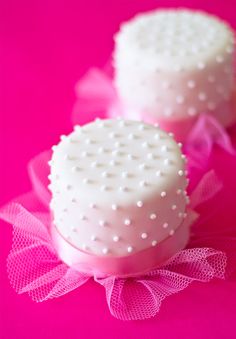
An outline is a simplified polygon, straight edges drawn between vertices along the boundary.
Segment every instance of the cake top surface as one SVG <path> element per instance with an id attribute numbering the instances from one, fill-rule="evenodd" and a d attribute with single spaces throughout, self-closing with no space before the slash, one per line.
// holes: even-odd
<path id="1" fill-rule="evenodd" d="M 122 46 L 123 55 L 128 59 L 131 58 L 131 49 L 137 56 L 137 63 L 141 60 L 146 63 L 146 67 L 154 67 L 162 69 L 172 70 L 173 69 L 177 71 L 183 68 L 200 67 L 214 56 L 220 61 L 224 52 L 232 53 L 233 49 L 234 37 L 233 32 L 227 24 L 214 16 L 201 12 L 182 9 L 171 9 L 169 10 L 159 10 L 137 15 L 131 20 L 121 25 L 120 31 L 115 37 L 117 48 L 117 52 L 119 52 L 119 45 Z"/>
<path id="2" fill-rule="evenodd" d="M 102 120 L 98 119 L 82 127 L 76 126 L 73 132 L 68 136 L 62 136 L 61 141 L 58 145 L 53 147 L 53 153 L 51 167 L 52 182 L 58 182 L 58 190 L 66 189 L 70 194 L 72 198 L 83 197 L 83 201 L 89 204 L 99 200 L 100 205 L 112 204 L 117 205 L 121 204 L 128 205 L 151 196 L 157 192 L 168 192 L 176 183 L 176 177 L 184 175 L 185 162 L 179 146 L 172 137 L 157 127 L 134 121 L 126 121 L 122 119 L 112 120 Z"/>

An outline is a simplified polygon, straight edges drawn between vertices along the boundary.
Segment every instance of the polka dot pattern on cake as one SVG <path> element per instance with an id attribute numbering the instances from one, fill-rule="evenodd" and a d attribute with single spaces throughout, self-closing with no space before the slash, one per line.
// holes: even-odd
<path id="1" fill-rule="evenodd" d="M 76 247 L 84 251 L 101 256 L 127 256 L 154 246 L 173 234 L 176 229 L 182 224 L 186 210 L 187 200 L 186 190 L 187 182 L 185 171 L 185 158 L 181 152 L 181 144 L 177 144 L 172 137 L 157 127 L 138 122 L 119 119 L 113 120 L 97 120 L 82 127 L 77 126 L 70 135 L 63 137 L 58 145 L 53 147 L 53 154 L 50 162 L 51 172 L 49 178 L 51 182 L 49 188 L 52 193 L 51 209 L 54 223 L 60 234 Z"/>
<path id="2" fill-rule="evenodd" d="M 115 82 L 119 95 L 127 108 L 127 112 L 143 110 L 158 118 L 176 120 L 195 116 L 202 112 L 212 112 L 219 106 L 227 102 L 231 97 L 234 84 L 233 62 L 234 58 L 234 33 L 229 26 L 218 18 L 203 12 L 180 9 L 174 10 L 160 10 L 138 15 L 126 23 L 121 25 L 120 30 L 115 36 L 114 66 L 115 70 Z"/>

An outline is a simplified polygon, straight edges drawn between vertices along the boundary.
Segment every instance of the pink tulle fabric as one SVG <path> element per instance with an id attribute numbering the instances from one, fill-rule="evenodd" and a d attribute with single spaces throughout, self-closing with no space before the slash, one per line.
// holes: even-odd
<path id="1" fill-rule="evenodd" d="M 207 220 L 207 215 L 201 215 L 193 228 L 194 233 L 186 249 L 179 252 L 158 268 L 142 276 L 130 278 L 119 278 L 112 276 L 101 278 L 82 273 L 73 268 L 68 266 L 59 259 L 50 235 L 50 217 L 49 208 L 50 194 L 47 188 L 47 176 L 49 172 L 49 167 L 47 163 L 51 156 L 51 152 L 44 152 L 32 160 L 28 166 L 33 188 L 31 192 L 16 199 L 0 210 L 0 217 L 13 225 L 13 240 L 12 249 L 8 257 L 7 264 L 9 279 L 14 289 L 19 293 L 27 292 L 34 301 L 40 302 L 61 296 L 77 288 L 92 278 L 105 288 L 108 306 L 112 315 L 123 320 L 132 320 L 145 319 L 153 316 L 158 313 L 162 302 L 165 298 L 184 289 L 194 281 L 207 282 L 214 278 L 224 279 L 226 274 L 227 258 L 227 253 L 225 253 L 224 238 L 219 238 L 219 234 L 215 235 L 213 230 L 208 234 L 201 234 L 204 229 L 204 220 Z M 191 208 L 197 208 L 198 205 L 208 201 L 221 190 L 221 183 L 212 171 L 208 171 L 191 192 Z"/>

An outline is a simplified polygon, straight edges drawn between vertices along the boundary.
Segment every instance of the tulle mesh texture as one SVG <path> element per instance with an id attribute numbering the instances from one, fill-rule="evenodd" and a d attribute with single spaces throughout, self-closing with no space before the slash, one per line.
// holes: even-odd
<path id="1" fill-rule="evenodd" d="M 204 220 L 205 216 L 201 216 L 195 226 L 194 236 L 190 241 L 187 249 L 181 251 L 160 267 L 142 276 L 130 278 L 119 278 L 111 276 L 106 278 L 92 277 L 64 264 L 58 257 L 50 236 L 50 216 L 48 207 L 50 196 L 47 186 L 47 177 L 49 168 L 47 163 L 50 157 L 50 152 L 45 152 L 32 160 L 29 167 L 33 188 L 32 192 L 20 197 L 0 210 L 0 217 L 13 225 L 13 245 L 7 261 L 7 265 L 10 282 L 15 290 L 19 293 L 28 293 L 32 299 L 38 302 L 61 296 L 75 289 L 85 283 L 88 279 L 92 278 L 105 287 L 107 301 L 111 314 L 120 319 L 125 320 L 145 319 L 153 316 L 159 312 L 162 301 L 167 297 L 184 289 L 191 283 L 195 281 L 207 282 L 214 278 L 225 278 L 227 257 L 225 253 L 224 239 L 219 240 L 219 234 L 214 235 L 214 231 L 206 236 L 201 237 L 201 231 L 204 227 Z M 209 171 L 191 192 L 192 208 L 197 206 L 210 198 L 221 190 L 221 184 L 213 171 Z M 231 239 L 231 251 L 236 242 Z"/>

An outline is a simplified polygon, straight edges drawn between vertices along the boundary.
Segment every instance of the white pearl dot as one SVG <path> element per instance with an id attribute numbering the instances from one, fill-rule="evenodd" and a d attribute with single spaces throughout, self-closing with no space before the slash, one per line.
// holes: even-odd
<path id="1" fill-rule="evenodd" d="M 128 188 L 124 186 L 120 186 L 119 189 L 119 191 L 124 192 L 128 192 Z"/>
<path id="2" fill-rule="evenodd" d="M 166 152 L 168 149 L 169 148 L 165 145 L 162 145 L 161 148 L 161 152 Z"/>
<path id="3" fill-rule="evenodd" d="M 184 175 L 184 171 L 183 170 L 179 170 L 178 173 L 179 176 L 183 176 Z"/>
<path id="4" fill-rule="evenodd" d="M 127 219 L 124 220 L 124 224 L 128 226 L 131 225 L 131 220 L 127 218 Z"/>
<path id="5" fill-rule="evenodd" d="M 146 234 L 145 232 L 141 234 L 141 238 L 144 239 L 146 239 L 148 237 L 147 232 Z"/>
<path id="6" fill-rule="evenodd" d="M 91 236 L 91 241 L 96 241 L 97 239 L 98 238 L 94 235 Z"/>
<path id="7" fill-rule="evenodd" d="M 168 223 L 164 223 L 163 226 L 163 228 L 166 228 L 170 225 Z"/>
<path id="8" fill-rule="evenodd" d="M 172 204 L 172 208 L 171 206 L 172 210 L 176 210 L 177 206 L 174 204 L 173 206 Z"/>
<path id="9" fill-rule="evenodd" d="M 176 191 L 177 195 L 178 195 L 182 194 L 182 190 L 180 189 L 179 189 Z"/>
<path id="10" fill-rule="evenodd" d="M 80 220 L 86 220 L 87 219 L 85 215 L 81 214 L 79 217 Z"/>
<path id="11" fill-rule="evenodd" d="M 118 242 L 120 240 L 119 236 L 115 235 L 114 237 L 113 235 L 113 240 L 114 242 Z"/>
<path id="12" fill-rule="evenodd" d="M 111 208 L 113 208 L 111 209 L 115 211 L 119 208 L 118 207 L 116 204 L 112 204 Z"/>
<path id="13" fill-rule="evenodd" d="M 188 113 L 188 115 L 193 116 L 195 116 L 197 113 L 197 111 L 195 107 L 189 107 L 187 111 Z"/>
<path id="14" fill-rule="evenodd" d="M 93 209 L 95 209 L 97 207 L 96 204 L 92 203 L 90 203 L 89 207 Z"/>
<path id="15" fill-rule="evenodd" d="M 171 231 L 170 229 L 169 235 L 172 236 L 174 235 L 175 231 L 173 228 Z"/>
<path id="16" fill-rule="evenodd" d="M 187 86 L 191 89 L 195 88 L 196 84 L 194 80 L 189 80 L 187 84 Z"/>
<path id="17" fill-rule="evenodd" d="M 157 241 L 155 240 L 153 240 L 152 243 L 151 243 L 154 248 L 157 244 Z"/>
<path id="18" fill-rule="evenodd" d="M 107 224 L 108 223 L 104 220 L 99 220 L 99 225 L 102 226 L 106 226 Z"/>
<path id="19" fill-rule="evenodd" d="M 108 254 L 109 251 L 108 248 L 103 248 L 102 251 L 103 254 Z"/>
<path id="20" fill-rule="evenodd" d="M 133 252 L 133 247 L 132 246 L 128 246 L 127 249 L 128 253 L 129 253 Z"/>
<path id="21" fill-rule="evenodd" d="M 164 191 L 162 191 L 160 195 L 162 196 L 160 197 L 166 197 L 167 193 Z"/>
<path id="22" fill-rule="evenodd" d="M 199 62 L 197 66 L 199 68 L 197 69 L 203 70 L 206 66 L 203 62 Z"/>
<path id="23" fill-rule="evenodd" d="M 216 60 L 218 63 L 222 63 L 224 60 L 224 59 L 221 55 L 217 55 L 219 56 L 216 56 Z"/>
<path id="24" fill-rule="evenodd" d="M 157 170 L 155 174 L 156 174 L 157 177 L 160 177 L 161 175 L 161 171 L 159 170 Z"/>
<path id="25" fill-rule="evenodd" d="M 176 98 L 176 102 L 179 104 L 182 104 L 184 101 L 184 97 L 182 95 L 178 95 Z"/>
<path id="26" fill-rule="evenodd" d="M 206 94 L 207 93 L 201 92 L 200 92 L 198 96 L 199 100 L 201 101 L 205 101 L 207 97 Z"/>
<path id="27" fill-rule="evenodd" d="M 164 163 L 165 165 L 169 165 L 170 163 L 170 159 L 166 158 L 165 160 L 164 158 Z"/>
<path id="28" fill-rule="evenodd" d="M 144 180 L 143 180 L 139 182 L 139 186 L 144 187 L 148 186 L 147 182 Z"/>
<path id="29" fill-rule="evenodd" d="M 142 207 L 143 206 L 143 202 L 142 201 L 138 201 L 137 204 L 138 207 Z"/>
<path id="30" fill-rule="evenodd" d="M 153 220 L 154 220 L 158 217 L 157 216 L 155 213 L 151 213 L 150 215 L 150 219 Z"/>

